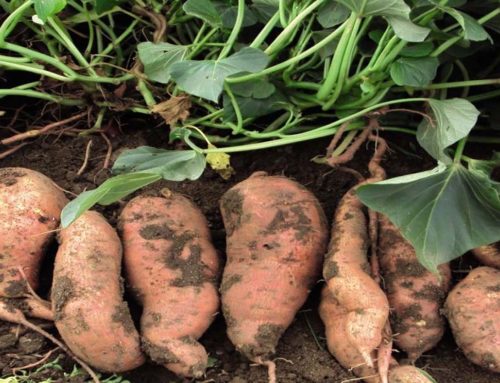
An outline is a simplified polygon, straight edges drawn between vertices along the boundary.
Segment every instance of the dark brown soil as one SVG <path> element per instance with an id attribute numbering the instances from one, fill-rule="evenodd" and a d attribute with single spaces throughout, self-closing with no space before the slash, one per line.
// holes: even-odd
<path id="1" fill-rule="evenodd" d="M 328 217 L 332 216 L 339 199 L 355 182 L 352 175 L 310 162 L 315 155 L 322 154 L 328 142 L 323 140 L 294 146 L 232 156 L 232 164 L 237 173 L 228 182 L 209 169 L 199 181 L 182 183 L 160 182 L 145 190 L 153 191 L 167 186 L 192 198 L 201 208 L 208 218 L 216 247 L 224 254 L 225 236 L 218 205 L 221 196 L 230 186 L 244 179 L 255 171 L 264 170 L 272 174 L 283 174 L 296 180 L 314 192 L 319 199 Z M 355 377 L 338 365 L 326 349 L 323 326 L 317 314 L 319 284 L 282 339 L 276 352 L 279 383 L 317 383 L 324 382 L 339 383 Z M 76 174 L 82 163 L 88 138 L 61 138 L 55 143 L 53 137 L 44 137 L 0 162 L 0 167 L 21 166 L 40 171 L 53 179 L 70 193 L 79 193 L 89 188 L 93 188 L 109 176 L 109 171 L 101 169 L 106 151 L 106 146 L 100 136 L 92 136 L 94 142 L 88 168 L 81 177 Z M 205 381 L 220 383 L 249 383 L 268 382 L 265 368 L 252 365 L 235 351 L 225 334 L 224 322 L 220 315 L 201 341 L 207 348 L 213 362 Z M 436 350 L 426 354 L 419 360 L 418 365 L 428 371 L 440 383 L 491 383 L 500 380 L 499 376 L 488 372 L 467 362 L 448 332 Z M 10 374 L 12 368 L 38 361 L 53 346 L 30 333 L 16 336 L 14 327 L 0 323 L 0 370 L 3 376 Z M 433 163 L 420 152 L 415 152 L 416 145 L 406 136 L 391 135 L 387 138 L 392 149 L 386 157 L 385 165 L 390 177 L 433 167 Z M 136 147 L 141 145 L 166 146 L 168 132 L 163 128 L 151 128 L 129 132 L 113 138 L 114 156 L 123 149 Z M 155 383 L 182 382 L 163 368 L 150 363 L 124 376 L 132 383 Z M 53 368 L 30 374 L 31 382 L 40 382 L 50 376 L 57 382 L 81 382 L 83 377 L 65 378 L 61 371 Z M 51 278 L 51 266 L 55 250 L 54 244 L 43 268 L 41 295 L 47 296 Z M 349 165 L 366 175 L 366 164 L 372 148 L 363 149 Z M 114 225 L 121 205 L 115 204 L 106 208 L 98 207 Z M 466 263 L 458 262 L 454 265 L 456 279 L 462 278 Z M 62 355 L 59 362 L 67 372 L 71 372 L 72 362 Z M 141 310 L 132 302 L 132 310 L 137 320 Z M 401 154 L 400 148 L 415 154 L 411 156 Z M 50 356 L 49 361 L 62 354 L 57 351 Z"/>

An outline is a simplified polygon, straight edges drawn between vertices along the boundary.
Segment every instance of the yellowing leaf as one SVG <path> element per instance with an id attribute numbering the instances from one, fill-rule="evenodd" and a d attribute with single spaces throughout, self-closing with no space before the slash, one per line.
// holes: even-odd
<path id="1" fill-rule="evenodd" d="M 208 153 L 206 156 L 206 160 L 213 170 L 214 170 L 224 179 L 228 179 L 234 174 L 234 170 L 230 164 L 230 155 L 220 152 L 218 153 Z"/>

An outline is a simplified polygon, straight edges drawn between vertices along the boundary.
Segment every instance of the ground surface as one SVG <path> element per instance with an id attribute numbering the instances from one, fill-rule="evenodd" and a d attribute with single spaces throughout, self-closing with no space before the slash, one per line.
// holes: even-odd
<path id="1" fill-rule="evenodd" d="M 351 175 L 309 162 L 311 158 L 324 152 L 327 141 L 316 141 L 311 143 L 249 154 L 233 156 L 232 162 L 237 174 L 227 182 L 211 171 L 206 171 L 203 177 L 195 182 L 172 183 L 162 182 L 153 186 L 147 190 L 157 189 L 167 186 L 190 197 L 200 206 L 210 222 L 215 244 L 223 257 L 224 245 L 224 233 L 218 206 L 219 197 L 233 184 L 245 178 L 254 171 L 264 170 L 272 174 L 282 174 L 295 179 L 314 192 L 322 204 L 328 217 L 332 217 L 336 204 L 342 195 L 355 182 Z M 323 382 L 340 383 L 355 377 L 338 365 L 326 350 L 323 326 L 317 314 L 319 285 L 282 339 L 277 350 L 278 382 L 283 383 L 316 383 Z M 94 137 L 89 166 L 81 177 L 76 174 L 82 164 L 87 138 L 56 138 L 52 136 L 42 138 L 6 159 L 0 161 L 0 167 L 15 166 L 24 166 L 43 172 L 70 193 L 79 193 L 88 188 L 93 188 L 108 177 L 109 173 L 100 169 L 107 149 L 99 135 Z M 268 381 L 265 368 L 250 365 L 244 358 L 237 354 L 225 334 L 224 321 L 219 317 L 201 340 L 214 360 L 214 366 L 208 372 L 205 382 L 256 383 Z M 433 375 L 439 383 L 491 383 L 499 381 L 499 377 L 469 363 L 458 349 L 448 332 L 438 348 L 420 358 L 419 365 Z M 0 371 L 3 376 L 10 374 L 13 367 L 23 366 L 41 359 L 53 346 L 31 333 L 16 333 L 17 329 L 0 323 Z M 392 150 L 386 156 L 385 164 L 390 176 L 400 175 L 434 166 L 421 152 L 415 153 L 415 146 L 407 138 L 391 135 L 388 140 Z M 115 155 L 124 148 L 131 148 L 141 145 L 159 146 L 167 141 L 168 132 L 162 127 L 129 131 L 112 138 Z M 135 383 L 163 383 L 180 381 L 163 368 L 148 364 L 126 375 L 129 381 Z M 57 382 L 84 382 L 83 377 L 64 378 L 62 372 L 56 369 L 46 369 L 37 373 L 31 373 L 29 382 L 39 382 L 50 376 Z M 363 149 L 349 165 L 366 175 L 365 167 L 371 147 Z M 45 290 L 41 294 L 47 294 L 50 285 L 51 263 L 55 247 L 45 264 L 43 275 Z M 101 210 L 113 224 L 121 207 L 116 204 Z M 468 267 L 461 261 L 454 264 L 455 279 L 459 279 Z M 67 372 L 71 372 L 71 361 L 61 356 L 59 363 Z M 132 303 L 132 310 L 138 319 L 141 309 Z M 61 353 L 56 349 L 47 360 L 52 360 Z M 413 156 L 401 155 L 400 149 L 416 154 Z"/>

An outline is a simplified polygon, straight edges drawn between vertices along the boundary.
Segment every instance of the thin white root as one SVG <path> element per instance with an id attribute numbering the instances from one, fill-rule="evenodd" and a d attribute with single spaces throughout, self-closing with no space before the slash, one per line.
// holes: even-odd
<path id="1" fill-rule="evenodd" d="M 255 361 L 257 364 L 265 366 L 268 368 L 268 383 L 277 383 L 276 370 L 276 365 L 274 361 L 264 361 L 260 358 L 257 358 Z"/>
<path id="2" fill-rule="evenodd" d="M 54 352 L 60 348 L 56 347 L 48 352 L 39 360 L 33 363 L 19 367 L 12 368 L 12 373 L 14 373 L 14 374 L 18 371 L 30 369 L 38 366 L 42 364 L 49 359 L 49 358 L 52 354 Z"/>

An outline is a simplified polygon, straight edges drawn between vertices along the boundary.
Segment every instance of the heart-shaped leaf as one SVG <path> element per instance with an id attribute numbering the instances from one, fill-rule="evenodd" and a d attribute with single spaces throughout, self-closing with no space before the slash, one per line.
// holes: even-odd
<path id="1" fill-rule="evenodd" d="M 397 36 L 406 41 L 415 42 L 421 42 L 429 35 L 430 29 L 419 26 L 411 22 L 410 17 L 410 7 L 402 0 L 337 0 L 337 2 L 342 4 L 350 9 L 357 14 L 364 17 L 371 16 L 384 16 L 393 29 Z"/>
<path id="2" fill-rule="evenodd" d="M 217 9 L 212 1 L 208 0 L 189 0 L 183 3 L 183 9 L 185 13 L 201 19 L 205 21 L 211 25 L 216 27 L 218 26 L 222 26 L 222 20 L 220 15 Z"/>
<path id="3" fill-rule="evenodd" d="M 432 121 L 428 119 L 424 119 L 420 124 L 417 131 L 417 139 L 420 145 L 432 156 L 437 160 L 449 164 L 451 160 L 444 150 L 468 135 L 471 130 L 475 125 L 480 114 L 473 104 L 464 99 L 455 98 L 446 100 L 429 99 L 429 101 L 433 114 Z"/>
<path id="4" fill-rule="evenodd" d="M 435 78 L 439 64 L 439 60 L 435 57 L 415 58 L 406 58 L 402 57 L 395 61 L 390 68 L 390 73 L 391 77 L 396 84 L 402 86 L 423 87 L 431 83 L 431 81 Z"/>
<path id="5" fill-rule="evenodd" d="M 237 73 L 246 72 L 254 73 L 263 70 L 268 65 L 269 58 L 263 51 L 253 48 L 247 47 L 234 54 L 226 58 L 219 60 L 187 60 L 175 63 L 170 68 L 170 73 L 172 78 L 177 84 L 181 88 L 187 93 L 216 102 L 222 92 L 225 78 Z"/>
<path id="6" fill-rule="evenodd" d="M 173 181 L 194 180 L 199 178 L 203 172 L 206 164 L 204 155 L 193 150 L 185 151 L 176 151 L 159 149 L 148 147 L 141 147 L 123 152 L 116 161 L 113 168 L 113 173 L 122 173 L 107 180 L 97 188 L 81 194 L 64 208 L 61 215 L 61 223 L 63 227 L 67 227 L 82 214 L 96 204 L 108 205 L 121 199 L 147 185 L 162 179 Z"/>
<path id="7" fill-rule="evenodd" d="M 160 43 L 144 42 L 139 44 L 138 45 L 138 54 L 140 59 L 144 66 L 144 72 L 150 80 L 165 84 L 170 80 L 170 67 L 175 63 L 183 60 L 187 52 L 188 46 L 169 44 L 171 43 Z"/>
<path id="8" fill-rule="evenodd" d="M 447 167 L 442 164 L 433 170 L 396 178 L 360 187 L 357 192 L 362 202 L 370 208 L 386 215 L 400 230 L 402 234 L 413 246 L 422 265 L 431 271 L 436 272 L 439 265 L 456 258 L 473 248 L 498 241 L 500 237 L 500 196 L 494 182 L 483 174 L 468 170 L 458 163 Z"/>

